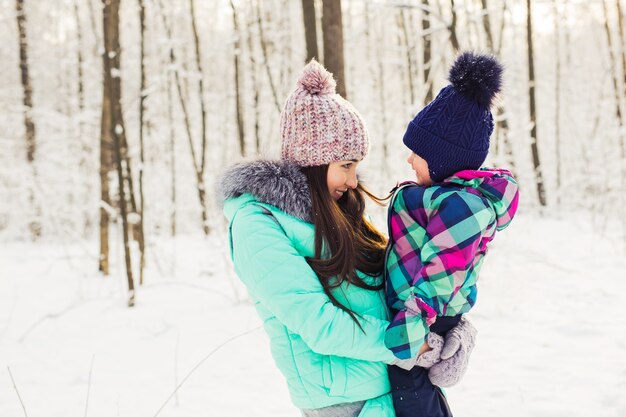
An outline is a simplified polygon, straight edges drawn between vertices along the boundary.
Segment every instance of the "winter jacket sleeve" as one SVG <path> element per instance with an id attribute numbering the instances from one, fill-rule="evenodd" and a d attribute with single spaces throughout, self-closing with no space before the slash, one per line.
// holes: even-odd
<path id="1" fill-rule="evenodd" d="M 416 355 L 437 316 L 446 315 L 450 302 L 457 294 L 467 280 L 476 278 L 473 270 L 477 262 L 477 254 L 485 249 L 481 247 L 483 233 L 495 220 L 493 210 L 477 196 L 471 194 L 450 193 L 440 200 L 420 202 L 425 210 L 407 210 L 408 214 L 423 228 L 423 232 L 412 234 L 417 238 L 415 256 L 419 257 L 419 268 L 413 276 L 409 290 L 398 291 L 398 298 L 406 307 L 395 315 L 387 331 L 385 344 L 401 359 L 412 357 Z M 405 194 L 405 200 L 410 200 L 412 196 Z M 404 192 L 412 193 L 411 187 Z M 449 311 L 447 315 L 456 314 Z"/>
<path id="2" fill-rule="evenodd" d="M 333 305 L 325 293 L 319 280 L 303 256 L 298 253 L 290 240 L 272 218 L 262 213 L 260 207 L 248 205 L 238 211 L 231 225 L 232 253 L 235 270 L 247 288 L 251 296 L 260 302 L 269 310 L 291 331 L 299 335 L 313 351 L 320 354 L 333 355 L 363 360 L 391 363 L 395 360 L 394 355 L 384 346 L 384 334 L 389 322 L 371 316 L 365 315 L 359 318 L 364 333 L 347 313 Z"/>

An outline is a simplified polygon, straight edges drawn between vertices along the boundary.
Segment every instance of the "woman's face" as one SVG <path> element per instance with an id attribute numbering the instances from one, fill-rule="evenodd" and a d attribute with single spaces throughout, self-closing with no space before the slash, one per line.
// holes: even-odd
<path id="1" fill-rule="evenodd" d="M 413 152 L 412 151 L 407 160 L 407 161 L 411 166 L 415 173 L 417 178 L 416 183 L 422 186 L 429 186 L 433 184 L 429 173 L 427 161 L 422 158 Z"/>
<path id="2" fill-rule="evenodd" d="M 352 160 L 344 160 L 342 161 L 333 162 L 329 164 L 327 176 L 327 184 L 329 192 L 334 200 L 339 200 L 348 189 L 355 189 L 358 183 L 356 173 L 356 168 L 360 161 Z"/>

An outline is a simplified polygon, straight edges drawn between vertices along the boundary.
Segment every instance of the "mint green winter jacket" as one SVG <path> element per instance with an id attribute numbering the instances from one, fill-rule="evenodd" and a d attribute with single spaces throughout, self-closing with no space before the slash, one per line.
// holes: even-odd
<path id="1" fill-rule="evenodd" d="M 385 331 L 389 323 L 383 291 L 370 291 L 351 285 L 343 285 L 333 291 L 337 300 L 360 315 L 363 332 L 348 314 L 332 304 L 324 292 L 317 276 L 307 263 L 305 257 L 314 256 L 314 228 L 310 220 L 310 200 L 306 178 L 297 167 L 281 162 L 257 161 L 234 166 L 223 174 L 220 186 L 225 215 L 229 223 L 229 240 L 232 260 L 237 274 L 246 286 L 270 340 L 273 358 L 286 380 L 293 404 L 302 409 L 310 409 L 351 402 L 367 400 L 360 416 L 375 417 L 394 417 L 386 364 L 394 361 L 394 354 L 384 346 Z M 381 277 L 374 278 L 361 275 L 369 284 L 381 283 Z"/>

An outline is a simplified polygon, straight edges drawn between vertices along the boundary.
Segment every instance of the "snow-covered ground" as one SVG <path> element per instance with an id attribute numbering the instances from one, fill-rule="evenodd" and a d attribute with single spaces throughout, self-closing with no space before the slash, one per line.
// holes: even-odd
<path id="1" fill-rule="evenodd" d="M 94 245 L 47 243 L 3 243 L 0 253 L 0 417 L 24 416 L 9 368 L 29 417 L 112 416 L 142 417 L 163 416 L 298 416 L 297 410 L 290 403 L 286 387 L 271 358 L 266 337 L 245 292 L 230 271 L 221 236 L 208 240 L 181 236 L 174 242 L 164 239 L 151 246 L 145 285 L 138 289 L 136 307 L 128 308 L 125 303 L 125 282 L 119 269 L 106 279 L 94 273 Z M 479 301 L 471 315 L 480 333 L 468 373 L 459 385 L 447 391 L 455 415 L 464 417 L 493 415 L 557 417 L 626 415 L 626 260 L 623 247 L 593 233 L 588 217 L 573 214 L 563 219 L 543 218 L 522 214 L 494 241 L 479 282 Z M 184 382 L 176 395 L 161 409 L 179 383 Z M 119 263 L 119 247 L 112 262 Z"/>

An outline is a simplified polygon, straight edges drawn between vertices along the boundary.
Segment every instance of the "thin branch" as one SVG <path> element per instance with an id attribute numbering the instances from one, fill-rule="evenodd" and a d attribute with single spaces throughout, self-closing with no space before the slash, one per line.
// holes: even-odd
<path id="1" fill-rule="evenodd" d="M 12 382 L 15 390 L 17 394 L 19 400 L 22 406 L 22 408 L 24 412 L 25 417 L 28 417 L 25 406 L 20 395 L 14 379 L 9 366 L 7 366 L 7 369 Z"/>
<path id="2" fill-rule="evenodd" d="M 178 384 L 178 362 L 180 338 L 180 332 L 177 333 L 175 352 L 174 375 L 174 386 L 176 387 Z M 175 403 L 177 407 L 179 404 L 179 399 L 177 391 L 176 392 L 176 401 Z"/>
<path id="3" fill-rule="evenodd" d="M 92 357 L 89 374 L 88 381 L 87 394 L 85 406 L 85 417 L 87 417 L 90 392 L 92 374 L 93 366 L 95 358 L 95 353 Z"/>
<path id="4" fill-rule="evenodd" d="M 154 416 L 157 417 L 172 398 L 191 375 L 210 357 L 220 349 L 229 343 L 239 338 L 249 334 L 261 328 L 263 326 L 258 326 L 254 328 L 246 331 L 237 335 L 233 336 L 222 343 L 215 348 L 210 352 L 194 366 L 178 385 L 163 404 L 158 410 Z"/>
<path id="5" fill-rule="evenodd" d="M 23 343 L 25 339 L 29 336 L 29 334 L 37 328 L 41 324 L 45 321 L 49 319 L 55 319 L 60 317 L 71 311 L 84 305 L 84 302 L 74 302 L 69 305 L 63 309 L 55 313 L 49 313 L 41 317 L 26 330 L 18 340 L 18 343 Z"/>

